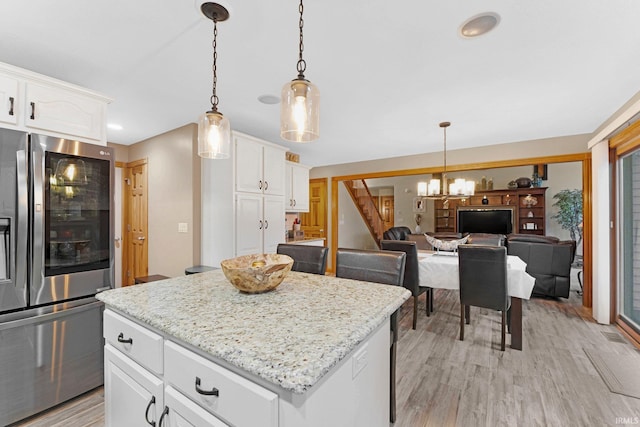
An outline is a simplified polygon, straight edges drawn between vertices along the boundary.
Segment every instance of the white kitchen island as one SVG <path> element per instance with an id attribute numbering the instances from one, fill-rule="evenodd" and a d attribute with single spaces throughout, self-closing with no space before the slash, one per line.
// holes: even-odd
<path id="1" fill-rule="evenodd" d="M 235 289 L 219 270 L 103 292 L 97 297 L 105 303 L 105 394 L 106 424 L 113 426 L 154 424 L 159 427 L 185 425 L 283 426 L 389 426 L 389 318 L 411 294 L 405 288 L 302 273 L 291 272 L 276 290 L 263 294 L 244 294 Z"/>

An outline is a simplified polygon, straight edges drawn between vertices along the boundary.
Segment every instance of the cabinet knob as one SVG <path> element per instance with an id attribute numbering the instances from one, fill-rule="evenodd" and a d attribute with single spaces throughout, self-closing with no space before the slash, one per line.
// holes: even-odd
<path id="1" fill-rule="evenodd" d="M 9 97 L 10 104 L 9 115 L 12 116 L 14 115 L 14 101 L 15 101 L 14 97 Z"/>

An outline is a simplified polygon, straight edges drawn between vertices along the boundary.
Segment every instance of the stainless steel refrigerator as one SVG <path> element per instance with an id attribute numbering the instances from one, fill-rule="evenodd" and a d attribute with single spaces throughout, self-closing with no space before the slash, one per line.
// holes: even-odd
<path id="1" fill-rule="evenodd" d="M 39 412 L 103 384 L 102 303 L 95 299 L 95 293 L 112 287 L 114 277 L 113 216 L 114 156 L 111 148 L 0 128 L 0 425 L 6 425 Z"/>

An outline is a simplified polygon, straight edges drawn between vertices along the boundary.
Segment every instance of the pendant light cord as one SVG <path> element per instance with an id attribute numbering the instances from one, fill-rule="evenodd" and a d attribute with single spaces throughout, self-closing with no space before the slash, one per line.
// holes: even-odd
<path id="1" fill-rule="evenodd" d="M 218 35 L 217 26 L 217 20 L 213 19 L 214 26 L 213 33 L 213 40 L 212 44 L 213 50 L 213 63 L 212 67 L 213 75 L 213 88 L 212 95 L 210 100 L 212 107 L 212 112 L 217 112 L 217 107 L 219 100 L 216 92 L 217 80 L 217 33 Z"/>
<path id="2" fill-rule="evenodd" d="M 303 42 L 303 26 L 304 28 L 303 12 L 304 8 L 302 0 L 300 0 L 299 9 L 299 15 L 300 13 L 299 22 L 299 58 L 297 63 L 298 79 L 304 79 L 304 72 L 306 69 L 306 62 L 303 58 L 304 43 Z"/>
<path id="3" fill-rule="evenodd" d="M 444 135 L 444 157 L 443 174 L 446 175 L 447 159 L 447 153 L 446 140 L 446 136 L 447 128 L 445 127 L 443 127 Z"/>

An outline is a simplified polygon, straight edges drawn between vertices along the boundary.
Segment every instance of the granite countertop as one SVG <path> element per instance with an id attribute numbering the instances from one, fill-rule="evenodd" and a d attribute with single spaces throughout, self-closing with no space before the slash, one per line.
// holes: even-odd
<path id="1" fill-rule="evenodd" d="M 406 288 L 296 272 L 290 272 L 280 286 L 273 291 L 262 294 L 242 294 L 225 279 L 222 270 L 207 272 L 101 292 L 96 297 L 111 307 L 234 366 L 295 393 L 303 393 L 315 384 L 334 366 L 360 343 L 412 295 Z"/>

